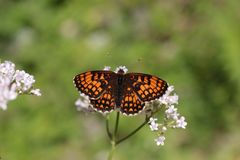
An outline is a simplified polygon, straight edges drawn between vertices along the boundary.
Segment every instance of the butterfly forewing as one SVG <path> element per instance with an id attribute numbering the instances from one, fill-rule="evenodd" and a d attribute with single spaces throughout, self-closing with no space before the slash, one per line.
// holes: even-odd
<path id="1" fill-rule="evenodd" d="M 83 93 L 91 98 L 89 99 L 95 99 L 100 97 L 109 85 L 109 81 L 111 78 L 115 73 L 110 71 L 91 71 L 83 73 L 82 73 L 76 76 L 75 75 L 74 81 L 76 88 L 82 93 Z"/>
<path id="2" fill-rule="evenodd" d="M 150 75 L 146 74 L 138 73 L 129 73 L 125 75 L 132 85 L 132 87 L 137 96 L 144 102 L 146 101 L 150 101 L 156 99 L 160 97 L 164 94 L 168 87 L 167 82 L 155 76 Z"/>

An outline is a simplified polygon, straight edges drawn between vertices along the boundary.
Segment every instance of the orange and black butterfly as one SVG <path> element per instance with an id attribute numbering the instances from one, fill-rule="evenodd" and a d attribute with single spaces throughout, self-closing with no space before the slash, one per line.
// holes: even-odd
<path id="1" fill-rule="evenodd" d="M 135 115 L 141 112 L 144 108 L 146 102 L 156 99 L 160 97 L 164 94 L 168 87 L 167 82 L 155 76 L 139 73 L 129 73 L 125 74 L 121 68 L 117 73 L 110 71 L 101 70 L 97 71 L 91 71 L 80 74 L 74 77 L 74 82 L 77 89 L 82 93 L 88 96 L 92 105 L 94 109 L 101 112 L 106 113 L 110 112 L 116 109 L 119 109 L 121 113 L 128 115 Z"/>

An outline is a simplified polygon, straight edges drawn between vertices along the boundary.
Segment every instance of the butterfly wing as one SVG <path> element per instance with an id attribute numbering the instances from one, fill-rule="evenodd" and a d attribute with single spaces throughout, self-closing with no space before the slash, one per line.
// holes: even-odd
<path id="1" fill-rule="evenodd" d="M 116 105 L 115 104 L 115 100 L 112 93 L 112 90 L 108 88 L 98 99 L 93 99 L 91 100 L 91 104 L 92 104 L 94 109 L 100 112 L 104 113 L 108 113 L 114 110 Z"/>
<path id="2" fill-rule="evenodd" d="M 125 89 L 124 90 L 123 99 L 122 97 L 120 108 L 121 113 L 125 114 L 126 115 L 135 115 L 142 111 L 144 107 L 144 105 L 143 101 L 141 101 L 131 87 L 132 86 L 127 85 Z"/>
<path id="3" fill-rule="evenodd" d="M 155 76 L 150 75 L 146 74 L 138 73 L 129 73 L 124 76 L 126 76 L 126 80 L 130 82 L 128 83 L 131 83 L 133 90 L 136 94 L 139 99 L 144 102 L 153 100 L 158 98 L 162 96 L 166 91 L 168 87 L 167 82 Z"/>
<path id="4" fill-rule="evenodd" d="M 74 77 L 74 83 L 79 92 L 83 93 L 88 96 L 89 96 L 92 105 L 95 110 L 103 112 L 108 112 L 112 111 L 115 107 L 115 101 L 112 92 L 112 82 L 116 76 L 115 72 L 109 71 L 91 71 L 83 73 L 82 73 Z"/>
<path id="5" fill-rule="evenodd" d="M 88 96 L 91 98 L 89 99 L 96 99 L 100 97 L 109 85 L 109 81 L 113 75 L 116 73 L 109 71 L 91 71 L 83 73 L 82 73 L 74 77 L 74 83 L 79 92 L 83 93 Z"/>

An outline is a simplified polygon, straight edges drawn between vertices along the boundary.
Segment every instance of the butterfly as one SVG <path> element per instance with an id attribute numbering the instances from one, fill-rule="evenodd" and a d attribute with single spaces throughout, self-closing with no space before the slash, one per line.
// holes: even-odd
<path id="1" fill-rule="evenodd" d="M 91 105 L 95 111 L 104 113 L 108 113 L 116 109 L 118 109 L 122 114 L 127 115 L 136 115 L 144 110 L 145 103 L 158 98 L 162 96 L 166 91 L 168 87 L 167 82 L 155 76 L 147 74 L 139 73 L 129 73 L 125 74 L 124 70 L 120 69 L 117 73 L 110 71 L 103 70 L 91 71 L 86 72 L 79 74 L 74 77 L 74 83 L 78 91 L 88 96 L 90 100 Z"/>

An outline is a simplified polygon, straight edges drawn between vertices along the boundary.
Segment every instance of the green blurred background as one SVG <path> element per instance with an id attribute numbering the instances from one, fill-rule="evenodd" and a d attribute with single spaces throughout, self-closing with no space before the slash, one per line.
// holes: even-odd
<path id="1" fill-rule="evenodd" d="M 72 77 L 78 73 L 90 70 L 101 69 L 106 65 L 114 67 L 125 65 L 132 72 L 142 72 L 156 75 L 166 80 L 173 85 L 180 98 L 179 112 L 186 117 L 188 125 L 186 130 L 169 130 L 166 136 L 165 147 L 157 147 L 153 140 L 155 136 L 147 126 L 132 138 L 118 146 L 117 150 L 114 156 L 115 160 L 133 159 L 144 160 L 172 159 L 195 160 L 211 159 L 216 160 L 240 160 L 240 129 L 239 125 L 240 117 L 240 13 L 238 0 L 203 0 L 199 1 L 181 0 L 166 1 L 128 0 L 103 1 L 97 0 L 87 1 L 81 0 L 0 0 L 0 59 L 5 60 L 10 60 L 16 63 L 17 68 L 23 69 L 35 76 L 36 82 L 35 86 L 42 90 L 42 97 L 22 96 L 9 103 L 7 111 L 0 111 L 0 155 L 3 160 L 89 160 L 103 160 L 111 147 L 106 134 L 104 118 L 99 114 L 86 115 L 75 110 L 74 102 L 79 96 L 72 83 Z M 120 121 L 121 136 L 139 125 L 143 117 L 125 118 Z"/>

